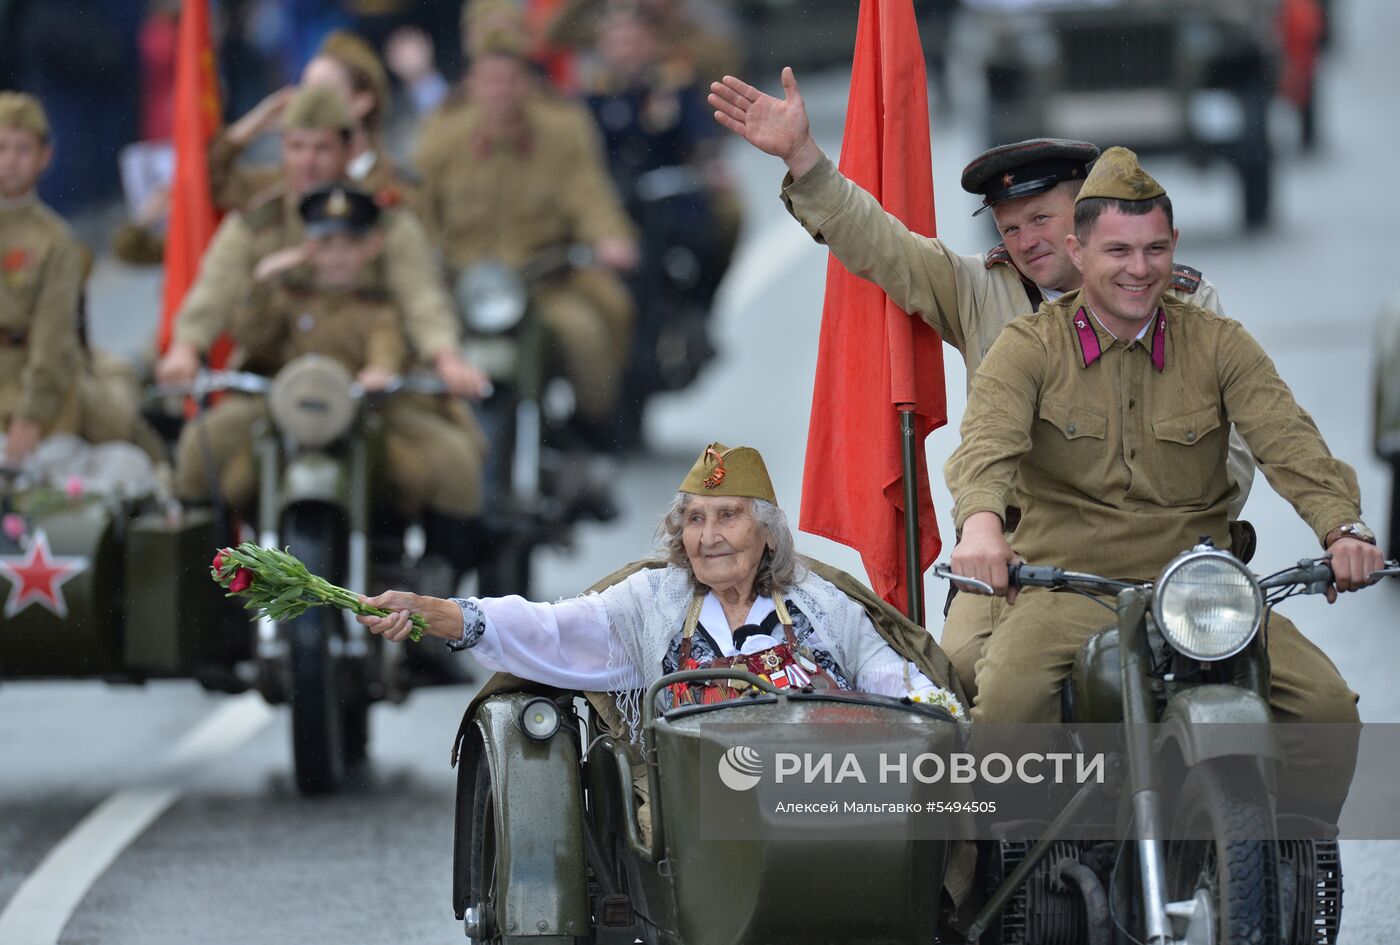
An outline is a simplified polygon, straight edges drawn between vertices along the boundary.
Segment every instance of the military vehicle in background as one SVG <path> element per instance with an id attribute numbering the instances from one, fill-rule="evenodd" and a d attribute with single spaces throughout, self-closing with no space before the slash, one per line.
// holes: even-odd
<path id="1" fill-rule="evenodd" d="M 1234 165 L 1241 182 L 1243 220 L 1247 228 L 1258 228 L 1268 221 L 1274 186 L 1274 161 L 1270 141 L 1270 108 L 1280 71 L 1276 0 L 1049 0 L 1039 2 L 980 0 L 967 6 L 977 8 L 987 89 L 986 140 L 990 146 L 1044 135 L 1089 140 L 1103 147 L 1121 144 L 1143 154 L 1178 153 L 1199 164 L 1222 160 Z"/>

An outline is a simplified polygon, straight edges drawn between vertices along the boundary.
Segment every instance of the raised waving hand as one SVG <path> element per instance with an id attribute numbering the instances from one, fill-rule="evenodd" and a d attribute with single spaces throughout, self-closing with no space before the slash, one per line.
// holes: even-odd
<path id="1" fill-rule="evenodd" d="M 722 81 L 712 83 L 708 101 L 715 110 L 715 119 L 720 125 L 741 136 L 756 148 L 785 160 L 795 179 L 801 177 L 817 163 L 822 154 L 810 132 L 810 125 L 804 103 L 792 69 L 786 66 L 781 73 L 785 99 L 778 99 L 761 91 L 736 77 L 726 75 Z"/>

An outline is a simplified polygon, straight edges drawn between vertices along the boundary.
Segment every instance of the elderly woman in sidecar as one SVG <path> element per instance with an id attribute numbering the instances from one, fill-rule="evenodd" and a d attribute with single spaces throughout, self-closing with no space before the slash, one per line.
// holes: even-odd
<path id="1" fill-rule="evenodd" d="M 411 614 L 422 614 L 432 635 L 445 638 L 453 649 L 470 649 L 485 667 L 563 689 L 615 693 L 628 721 L 635 726 L 636 693 L 671 671 L 709 667 L 747 669 L 782 687 L 852 690 L 911 698 L 944 706 L 961 719 L 963 712 L 948 663 L 928 635 L 847 576 L 828 571 L 836 583 L 819 576 L 796 555 L 791 534 L 760 455 L 751 448 L 711 444 L 695 463 L 660 526 L 666 560 L 645 565 L 597 592 L 551 604 L 531 602 L 518 597 L 445 600 L 391 590 L 366 602 L 393 612 L 389 617 L 358 617 L 371 631 L 398 642 L 409 636 Z M 714 681 L 670 687 L 670 705 L 716 702 L 739 696 L 744 687 Z"/>

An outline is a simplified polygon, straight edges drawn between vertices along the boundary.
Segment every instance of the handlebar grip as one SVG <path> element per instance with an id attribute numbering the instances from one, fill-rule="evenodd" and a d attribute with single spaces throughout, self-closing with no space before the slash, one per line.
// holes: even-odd
<path id="1" fill-rule="evenodd" d="M 1058 586 L 1060 575 L 1060 569 L 1052 566 L 1035 566 L 1026 564 L 1022 562 L 1016 562 L 1008 566 L 1008 578 L 1010 586 L 1019 588 L 1028 587 L 1054 587 Z"/>

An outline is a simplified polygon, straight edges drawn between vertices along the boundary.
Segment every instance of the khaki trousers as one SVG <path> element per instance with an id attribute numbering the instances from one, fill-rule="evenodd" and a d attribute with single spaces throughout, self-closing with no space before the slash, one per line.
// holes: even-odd
<path id="1" fill-rule="evenodd" d="M 555 344 L 555 361 L 573 385 L 579 415 L 586 420 L 601 421 L 610 417 L 618 402 L 624 369 L 628 361 L 634 306 L 627 289 L 615 276 L 602 270 L 588 269 L 575 272 L 563 282 L 538 289 L 537 301 Z"/>
<path id="2" fill-rule="evenodd" d="M 1009 723 L 1051 722 L 1060 720 L 1060 690 L 1082 645 L 1094 633 L 1113 622 L 1110 612 L 1080 595 L 1031 588 L 1022 592 L 1012 607 L 999 598 L 992 599 L 993 628 L 975 668 L 978 690 L 971 717 L 974 722 Z M 1323 768 L 1312 781 L 1307 804 L 1320 818 L 1335 819 L 1350 785 L 1359 730 L 1358 695 L 1349 688 L 1330 659 L 1281 614 L 1272 613 L 1267 627 L 1270 668 L 1270 704 L 1276 722 L 1339 723 L 1337 749 L 1326 766 L 1290 748 L 1287 732 L 1281 733 L 1284 749 L 1298 769 Z"/>
<path id="3" fill-rule="evenodd" d="M 393 502 L 405 515 L 415 515 L 426 506 L 455 517 L 470 517 L 480 513 L 485 444 L 469 412 L 455 404 L 439 405 L 430 398 L 403 397 L 393 399 L 379 410 L 385 429 L 387 471 L 394 490 Z M 208 460 L 212 461 L 219 489 L 227 504 L 246 514 L 252 514 L 258 484 L 253 452 L 254 426 L 266 416 L 263 398 L 229 395 L 213 408 L 184 427 L 177 447 L 175 486 L 177 495 L 186 502 L 208 499 Z"/>

